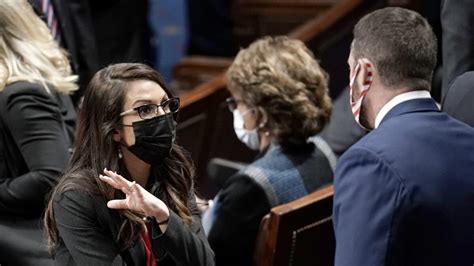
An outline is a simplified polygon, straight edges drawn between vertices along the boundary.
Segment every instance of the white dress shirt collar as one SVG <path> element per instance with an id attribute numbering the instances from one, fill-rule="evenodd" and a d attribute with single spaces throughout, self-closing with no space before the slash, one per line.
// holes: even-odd
<path id="1" fill-rule="evenodd" d="M 377 115 L 375 121 L 375 128 L 377 128 L 380 124 L 383 119 L 389 111 L 397 105 L 403 102 L 414 99 L 427 98 L 431 98 L 431 96 L 429 92 L 425 90 L 418 90 L 416 91 L 411 91 L 403 93 L 398 95 L 393 98 L 383 106 Z"/>

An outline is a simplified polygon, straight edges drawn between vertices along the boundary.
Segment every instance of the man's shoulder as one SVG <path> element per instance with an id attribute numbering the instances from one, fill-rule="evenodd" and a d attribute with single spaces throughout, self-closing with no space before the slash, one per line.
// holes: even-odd
<path id="1" fill-rule="evenodd" d="M 450 123 L 446 119 L 444 113 L 436 112 L 423 112 L 418 113 L 413 113 L 406 115 L 401 115 L 390 119 L 384 122 L 377 128 L 372 131 L 351 147 L 360 150 L 367 150 L 380 155 L 400 151 L 404 152 L 415 144 L 416 145 L 423 145 L 425 138 L 435 134 L 445 134 L 443 127 L 447 127 Z"/>
<path id="2" fill-rule="evenodd" d="M 395 167 L 395 165 L 400 163 L 399 158 L 404 156 L 398 156 L 403 153 L 406 153 L 411 145 L 410 143 L 414 141 L 412 137 L 408 135 L 409 129 L 407 125 L 400 124 L 398 127 L 381 127 L 372 131 L 353 145 L 342 155 L 338 161 L 338 165 L 341 161 L 354 160 L 356 157 L 360 161 L 382 164 L 386 164 Z"/>
<path id="3" fill-rule="evenodd" d="M 373 154 L 377 155 L 384 150 L 380 149 L 381 144 L 389 142 L 386 140 L 390 139 L 391 132 L 387 130 L 383 129 L 377 129 L 371 131 L 354 144 L 345 152 L 341 158 L 347 153 L 368 154 Z"/>

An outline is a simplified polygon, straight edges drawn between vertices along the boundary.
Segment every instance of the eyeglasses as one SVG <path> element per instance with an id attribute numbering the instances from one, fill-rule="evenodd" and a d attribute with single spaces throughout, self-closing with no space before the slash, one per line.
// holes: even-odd
<path id="1" fill-rule="evenodd" d="M 244 102 L 241 100 L 237 100 L 232 97 L 230 97 L 225 100 L 225 101 L 227 105 L 230 112 L 233 112 L 236 108 L 237 110 L 238 103 Z"/>
<path id="2" fill-rule="evenodd" d="M 150 119 L 155 117 L 159 115 L 159 110 L 161 106 L 161 108 L 165 114 L 178 112 L 180 106 L 180 102 L 179 98 L 170 98 L 158 105 L 156 104 L 148 104 L 133 108 L 120 113 L 120 117 L 136 111 L 141 119 Z"/>

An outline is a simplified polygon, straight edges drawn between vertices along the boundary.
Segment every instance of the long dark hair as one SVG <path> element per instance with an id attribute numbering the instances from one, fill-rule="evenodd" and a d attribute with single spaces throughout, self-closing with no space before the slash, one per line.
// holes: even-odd
<path id="1" fill-rule="evenodd" d="M 125 177 L 130 179 L 130 175 L 118 155 L 119 144 L 112 139 L 116 129 L 121 128 L 121 119 L 119 115 L 122 111 L 126 91 L 129 83 L 138 80 L 148 80 L 158 83 L 170 97 L 172 96 L 163 80 L 155 70 L 148 66 L 141 64 L 123 63 L 109 66 L 97 72 L 91 81 L 85 93 L 82 109 L 80 113 L 74 153 L 64 175 L 53 191 L 49 200 L 44 219 L 50 250 L 53 254 L 59 244 L 59 236 L 53 210 L 53 201 L 56 197 L 69 190 L 79 190 L 89 194 L 101 195 L 107 200 L 125 197 L 122 192 L 106 184 L 98 178 L 105 168 L 118 171 Z M 160 167 L 155 168 L 155 173 L 158 181 L 150 188 L 150 192 L 159 197 L 189 225 L 192 221 L 191 215 L 187 207 L 187 202 L 193 186 L 194 167 L 187 153 L 179 146 L 174 144 L 169 156 Z M 123 250 L 130 246 L 138 237 L 143 224 L 143 218 L 128 210 L 117 210 L 121 221 L 120 229 L 115 241 L 119 248 Z"/>

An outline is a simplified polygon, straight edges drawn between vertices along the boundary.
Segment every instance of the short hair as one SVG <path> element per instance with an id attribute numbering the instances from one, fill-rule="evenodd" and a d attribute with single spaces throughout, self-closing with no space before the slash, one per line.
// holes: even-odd
<path id="1" fill-rule="evenodd" d="M 331 101 L 328 95 L 328 82 L 326 74 L 315 59 L 313 54 L 301 41 L 282 36 L 276 37 L 264 37 L 254 42 L 246 49 L 240 51 L 227 72 L 228 86 L 230 90 L 237 90 L 242 93 L 243 101 L 251 107 L 261 107 L 267 112 L 268 120 L 266 127 L 280 144 L 297 144 L 306 142 L 307 138 L 320 132 L 328 121 L 331 111 Z"/>
<path id="2" fill-rule="evenodd" d="M 394 7 L 390 7 L 377 10 L 363 17 L 356 25 L 354 29 L 354 39 L 352 45 L 352 54 L 354 59 L 366 58 L 372 61 L 379 73 L 383 85 L 390 87 L 408 86 L 414 89 L 423 90 L 430 90 L 433 71 L 436 65 L 437 45 L 437 41 L 431 27 L 428 23 L 421 15 L 416 12 L 402 8 Z"/>

